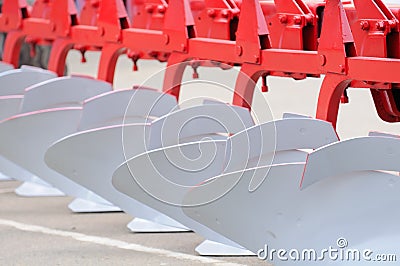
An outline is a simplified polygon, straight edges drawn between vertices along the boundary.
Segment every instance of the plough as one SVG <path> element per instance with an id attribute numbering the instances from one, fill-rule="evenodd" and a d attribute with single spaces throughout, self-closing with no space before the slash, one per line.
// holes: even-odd
<path id="1" fill-rule="evenodd" d="M 0 21 L 0 31 L 7 33 L 1 67 L 0 118 L 0 169 L 5 175 L 34 183 L 45 182 L 59 190 L 39 194 L 63 193 L 79 198 L 69 207 L 75 211 L 112 211 L 120 209 L 137 218 L 129 225 L 132 231 L 194 231 L 208 240 L 196 249 L 201 255 L 258 254 L 267 244 L 270 249 L 324 250 L 338 239 L 348 240 L 348 245 L 338 248 L 371 249 L 375 252 L 395 252 L 399 234 L 399 215 L 395 210 L 400 200 L 398 179 L 399 137 L 376 132 L 364 137 L 340 140 L 336 130 L 339 105 L 348 102 L 347 88 L 370 89 L 377 113 L 384 122 L 400 122 L 400 75 L 400 3 L 380 0 L 274 0 L 232 0 L 226 1 L 212 0 L 146 0 L 142 2 L 114 0 L 82 1 L 79 13 L 73 0 L 37 0 L 31 8 L 25 1 L 4 0 Z M 258 80 L 262 81 L 261 91 L 267 92 L 269 75 L 295 79 L 322 78 L 315 118 L 286 113 L 282 119 L 259 123 L 251 109 Z M 193 68 L 193 78 L 198 78 L 198 68 L 239 69 L 230 104 L 207 99 L 199 105 L 186 107 L 180 101 L 180 88 L 186 82 L 185 69 Z M 137 71 L 139 59 L 166 62 L 161 88 L 150 88 L 142 84 L 127 90 L 112 90 L 118 56 L 124 54 L 130 57 Z M 101 51 L 97 79 L 73 76 L 64 77 L 67 53 L 72 49 L 79 50 L 85 63 L 85 51 Z M 44 44 L 52 46 L 47 69 L 18 68 L 21 45 L 24 41 L 33 47 Z M 321 261 L 272 260 L 277 265 L 294 263 L 307 265 Z M 326 261 L 323 265 L 342 263 L 344 261 Z M 19 194 L 29 195 L 29 187 Z M 204 88 L 213 83 L 203 81 Z"/>

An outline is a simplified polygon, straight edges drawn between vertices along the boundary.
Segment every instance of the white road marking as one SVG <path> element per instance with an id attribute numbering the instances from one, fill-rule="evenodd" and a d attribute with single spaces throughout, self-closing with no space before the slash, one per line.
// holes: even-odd
<path id="1" fill-rule="evenodd" d="M 187 254 L 180 253 L 162 249 L 148 247 L 137 244 L 127 242 L 109 238 L 96 236 L 87 235 L 80 233 L 73 232 L 53 229 L 41 226 L 34 225 L 17 222 L 12 220 L 0 219 L 0 225 L 5 226 L 12 227 L 19 230 L 23 231 L 39 233 L 56 236 L 63 237 L 71 238 L 79 241 L 92 243 L 95 244 L 139 252 L 143 252 L 177 259 L 182 260 L 186 260 L 194 262 L 198 262 L 206 264 L 211 264 L 221 266 L 241 266 L 242 264 L 233 263 L 227 262 L 220 260 Z"/>

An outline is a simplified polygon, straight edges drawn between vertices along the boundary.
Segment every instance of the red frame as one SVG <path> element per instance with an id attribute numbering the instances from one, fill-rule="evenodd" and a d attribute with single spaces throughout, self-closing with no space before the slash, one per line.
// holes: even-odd
<path id="1" fill-rule="evenodd" d="M 400 66 L 399 27 L 400 6 L 386 7 L 381 0 L 354 0 L 354 5 L 349 1 L 329 0 L 325 1 L 279 0 L 271 1 L 245 0 L 239 1 L 203 0 L 169 0 L 169 4 L 162 0 L 130 1 L 130 5 L 133 9 L 132 28 L 121 0 L 86 1 L 86 5 L 95 21 L 93 25 L 82 25 L 71 19 L 75 15 L 72 0 L 36 0 L 42 3 L 46 2 L 51 10 L 49 18 L 29 18 L 21 16 L 21 6 L 17 6 L 13 0 L 4 0 L 5 8 L 0 18 L 0 30 L 9 32 L 6 43 L 4 61 L 15 64 L 20 38 L 33 38 L 37 41 L 53 41 L 53 47 L 48 68 L 62 75 L 67 53 L 72 47 L 84 51 L 88 49 L 101 49 L 102 55 L 98 74 L 99 78 L 112 82 L 118 56 L 126 51 L 135 62 L 140 59 L 155 59 L 168 62 L 169 68 L 164 79 L 164 90 L 178 97 L 183 71 L 187 65 L 198 67 L 196 60 L 209 60 L 211 66 L 217 62 L 242 66 L 236 83 L 233 104 L 250 108 L 254 91 L 254 84 L 260 77 L 281 76 L 300 79 L 325 75 L 320 91 L 316 117 L 330 122 L 336 127 L 338 108 L 348 86 L 370 89 L 379 115 L 384 120 L 390 122 L 400 122 L 400 98 L 395 91 L 400 83 L 400 77 L 397 73 Z M 56 10 L 50 5 L 58 3 Z M 6 18 L 13 23 L 6 24 Z M 177 62 L 183 64 L 173 67 Z M 81 14 L 81 21 L 86 21 Z"/>

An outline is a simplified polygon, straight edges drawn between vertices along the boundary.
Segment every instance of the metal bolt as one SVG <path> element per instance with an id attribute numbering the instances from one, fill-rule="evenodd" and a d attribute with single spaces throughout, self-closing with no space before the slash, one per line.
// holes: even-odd
<path id="1" fill-rule="evenodd" d="M 389 27 L 392 29 L 396 28 L 397 24 L 398 23 L 394 20 L 391 20 L 387 23 L 389 23 Z"/>
<path id="2" fill-rule="evenodd" d="M 166 9 L 167 8 L 163 5 L 158 5 L 157 8 L 158 12 L 162 14 L 165 13 Z"/>
<path id="3" fill-rule="evenodd" d="M 360 23 L 361 29 L 365 31 L 369 30 L 370 26 L 369 22 L 367 21 L 361 21 Z"/>
<path id="4" fill-rule="evenodd" d="M 91 1 L 91 6 L 96 8 L 99 7 L 100 4 L 99 1 Z"/>
<path id="5" fill-rule="evenodd" d="M 241 56 L 243 52 L 243 50 L 242 46 L 238 45 L 236 45 L 236 54 L 239 56 Z"/>
<path id="6" fill-rule="evenodd" d="M 377 30 L 381 30 L 381 31 L 385 30 L 386 26 L 387 25 L 383 22 L 385 21 L 380 21 L 376 23 L 376 28 Z"/>
<path id="7" fill-rule="evenodd" d="M 288 19 L 287 16 L 288 15 L 283 15 L 285 14 L 279 16 L 279 20 L 282 24 L 286 24 Z"/>
<path id="8" fill-rule="evenodd" d="M 225 9 L 223 11 L 222 9 L 221 16 L 224 18 L 228 18 L 231 12 L 229 11 L 231 10 Z"/>
<path id="9" fill-rule="evenodd" d="M 323 66 L 326 64 L 326 57 L 324 55 L 320 55 L 320 65 Z"/>
<path id="10" fill-rule="evenodd" d="M 164 36 L 164 43 L 167 44 L 169 43 L 169 35 L 167 34 L 162 35 Z"/>
<path id="11" fill-rule="evenodd" d="M 259 56 L 255 55 L 254 58 L 254 63 L 259 63 L 260 59 Z"/>
<path id="12" fill-rule="evenodd" d="M 213 18 L 214 17 L 216 16 L 216 11 L 213 9 L 208 9 L 207 13 L 209 17 Z"/>
<path id="13" fill-rule="evenodd" d="M 306 14 L 308 15 L 305 15 L 305 18 L 307 25 L 313 25 L 314 23 L 314 16 L 310 14 Z"/>
<path id="14" fill-rule="evenodd" d="M 146 5 L 145 8 L 146 12 L 149 13 L 153 13 L 154 9 L 154 6 L 152 5 Z"/>
<path id="15" fill-rule="evenodd" d="M 302 20 L 301 16 L 294 16 L 294 23 L 298 25 L 300 25 L 302 21 Z"/>
<path id="16" fill-rule="evenodd" d="M 102 26 L 98 27 L 98 33 L 100 36 L 104 36 L 105 35 L 105 31 L 104 27 L 100 27 Z"/>
<path id="17" fill-rule="evenodd" d="M 181 51 L 184 52 L 186 51 L 186 45 L 184 44 L 179 45 L 181 46 Z"/>
<path id="18" fill-rule="evenodd" d="M 339 70 L 341 73 L 345 73 L 345 69 L 346 70 L 344 65 L 340 64 L 339 66 Z"/>

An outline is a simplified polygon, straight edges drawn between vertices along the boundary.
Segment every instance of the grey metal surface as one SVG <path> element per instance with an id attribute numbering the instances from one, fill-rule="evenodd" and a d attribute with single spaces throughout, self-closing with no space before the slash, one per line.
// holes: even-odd
<path id="1" fill-rule="evenodd" d="M 286 197 L 298 188 L 299 178 L 304 168 L 304 163 L 299 163 L 295 164 L 283 165 L 275 167 L 266 166 L 234 172 L 215 177 L 207 182 L 207 186 L 199 186 L 191 190 L 185 197 L 184 202 L 183 212 L 193 219 L 256 253 L 259 249 L 264 247 L 264 244 L 269 244 L 271 239 L 278 234 L 267 226 L 271 223 L 278 227 L 280 222 L 283 230 L 288 223 L 282 224 L 281 220 L 276 221 L 280 216 L 276 213 L 281 213 L 286 214 L 285 210 L 281 208 L 281 201 L 290 202 L 292 197 Z M 266 174 L 268 176 L 258 189 L 252 192 L 249 191 L 249 184 L 254 177 L 261 176 L 257 179 L 262 179 Z M 220 195 L 221 188 L 229 189 L 227 193 Z M 219 196 L 213 201 L 209 201 L 210 195 Z M 233 218 L 235 214 L 240 213 L 240 217 Z M 205 202 L 205 204 L 194 204 L 199 202 Z M 234 182 L 235 186 L 231 187 Z"/>
<path id="2" fill-rule="evenodd" d="M 399 162 L 400 154 L 400 142 L 398 138 L 386 137 L 375 137 L 369 136 L 350 139 L 334 143 L 320 148 L 311 153 L 308 158 L 307 163 L 302 181 L 302 188 L 305 189 L 315 183 L 327 178 L 341 175 L 358 171 L 375 170 L 400 171 L 400 166 Z"/>
<path id="3" fill-rule="evenodd" d="M 113 184 L 116 189 L 121 192 L 169 216 L 206 238 L 218 242 L 228 244 L 232 246 L 237 246 L 237 244 L 223 237 L 197 222 L 191 219 L 186 218 L 179 206 L 175 206 L 156 198 L 143 189 L 131 176 L 131 170 L 129 169 L 127 164 L 123 164 L 114 172 L 113 179 Z M 161 181 L 163 179 L 155 178 L 156 173 L 150 173 L 152 166 L 148 164 L 146 160 L 138 160 L 144 158 L 139 156 L 137 160 L 133 160 L 129 161 L 131 169 L 136 169 L 135 172 L 140 171 L 146 171 L 146 175 L 148 178 L 152 178 L 153 182 Z M 159 191 L 155 191 L 160 194 L 163 192 L 173 194 L 165 188 L 165 182 L 158 185 Z M 174 196 L 176 200 L 181 200 L 183 192 Z M 133 168 L 140 165 L 140 168 Z M 199 183 L 200 174 L 197 180 Z M 139 174 L 145 173 L 143 172 Z"/>
<path id="4" fill-rule="evenodd" d="M 21 105 L 24 93 L 26 88 L 38 82 L 56 77 L 55 73 L 36 68 L 25 67 L 21 69 L 14 69 L 10 64 L 1 63 L 0 83 L 2 84 L 0 92 L 0 120 L 3 120 L 20 112 Z M 17 165 L 2 157 L 0 159 L 0 166 L 2 173 L 9 177 L 15 178 L 26 179 L 32 178 L 32 174 Z"/>
<path id="5" fill-rule="evenodd" d="M 19 113 L 21 105 L 23 99 L 23 95 L 9 95 L 5 96 L 0 96 L 0 121 L 18 113 Z"/>
<path id="6" fill-rule="evenodd" d="M 340 248 L 336 244 L 337 240 L 343 238 L 348 242 L 348 248 L 361 250 L 370 249 L 376 254 L 396 254 L 398 250 L 394 243 L 399 240 L 399 229 L 400 213 L 394 209 L 400 201 L 398 196 L 400 188 L 397 176 L 391 174 L 373 171 L 357 172 L 333 178 L 328 178 L 316 183 L 306 190 L 299 190 L 300 179 L 304 168 L 304 164 L 285 164 L 269 167 L 262 167 L 224 175 L 214 179 L 210 188 L 205 189 L 201 186 L 191 191 L 186 198 L 187 203 L 193 201 L 197 202 L 214 188 L 218 188 L 228 184 L 240 174 L 239 183 L 228 193 L 218 200 L 204 205 L 192 207 L 184 207 L 184 212 L 194 219 L 255 252 L 268 246 L 269 250 L 274 249 L 296 250 L 313 249 L 319 252 L 330 246 Z M 275 256 L 274 265 L 321 265 L 321 261 L 308 260 L 292 261 L 280 261 Z M 250 192 L 248 186 L 255 175 L 267 176 L 264 182 L 254 191 Z M 343 265 L 343 261 L 339 260 L 335 262 L 325 256 L 324 264 Z M 351 261 L 351 265 L 366 265 L 366 261 Z M 381 265 L 380 263 L 371 261 L 371 265 Z M 237 213 L 242 214 L 238 218 Z"/>
<path id="7" fill-rule="evenodd" d="M 84 108 L 81 121 L 79 125 L 79 130 L 86 130 L 106 126 L 128 124 L 136 122 L 149 122 L 156 118 L 164 115 L 177 108 L 178 108 L 176 98 L 168 94 L 162 94 L 161 92 L 153 90 L 140 88 L 140 89 L 119 90 L 102 94 L 85 101 Z"/>
<path id="8" fill-rule="evenodd" d="M 94 79 L 82 77 L 60 77 L 35 84 L 28 88 L 24 93 L 23 104 L 21 109 L 21 113 L 33 112 L 34 111 L 62 107 L 73 107 L 82 106 L 85 99 L 99 95 L 97 94 L 108 92 L 112 90 L 111 84 L 106 82 Z"/>
<path id="9" fill-rule="evenodd" d="M 69 105 L 74 106 L 81 104 L 85 98 L 93 96 L 111 89 L 109 84 L 91 79 L 72 77 L 67 78 L 58 78 L 35 85 L 26 91 L 26 95 L 21 106 L 21 110 L 31 113 L 23 113 L 4 120 L 0 125 L 2 139 L 1 143 L 3 156 L 45 180 L 67 194 L 74 195 L 85 194 L 84 189 L 51 170 L 47 168 L 43 161 L 44 152 L 51 143 L 69 133 L 75 132 L 81 115 L 82 108 L 74 107 L 70 107 L 60 108 L 59 106 Z M 22 74 L 31 73 L 36 73 L 27 68 L 29 70 L 21 70 Z M 62 180 L 65 179 L 65 187 Z"/>
<path id="10" fill-rule="evenodd" d="M 118 190 L 135 199 L 175 219 L 208 239 L 234 246 L 238 246 L 229 240 L 222 237 L 194 221 L 185 217 L 180 208 L 184 194 L 194 185 L 220 173 L 226 152 L 226 136 L 220 135 L 213 135 L 209 133 L 236 133 L 253 124 L 248 110 L 238 107 L 234 107 L 224 104 L 206 104 L 199 106 L 191 107 L 173 112 L 153 122 L 150 128 L 150 143 L 155 149 L 134 157 L 123 164 L 115 171 L 113 178 L 113 184 Z M 194 137 L 206 140 L 174 145 Z"/>
<path id="11" fill-rule="evenodd" d="M 3 72 L 0 73 L 0 85 L 1 83 L 0 94 L 1 96 L 10 95 L 19 95 L 24 94 L 25 89 L 31 86 L 40 82 L 54 78 L 58 76 L 53 72 L 52 72 L 38 68 L 32 67 L 24 67 L 19 69 L 15 69 Z"/>
<path id="12" fill-rule="evenodd" d="M 184 142 L 188 142 L 197 136 L 208 136 L 214 134 L 234 134 L 254 125 L 254 122 L 248 109 L 241 107 L 224 104 L 204 104 L 174 111 L 152 122 L 150 130 L 150 136 L 149 149 L 155 149 L 175 145 Z"/>
<path id="13" fill-rule="evenodd" d="M 138 89 L 134 90 L 115 91 L 110 93 L 103 94 L 86 102 L 84 106 L 83 113 L 79 128 L 91 128 L 65 137 L 50 146 L 45 155 L 45 160 L 48 166 L 77 183 L 93 191 L 114 204 L 132 216 L 153 221 L 169 226 L 181 228 L 186 228 L 175 221 L 118 191 L 112 187 L 111 180 L 113 172 L 117 166 L 124 162 L 126 156 L 130 157 L 145 152 L 148 133 L 145 127 L 150 127 L 149 123 L 122 124 L 130 97 L 141 97 L 141 104 L 136 107 L 140 109 L 135 115 L 145 122 L 147 112 L 141 113 L 144 106 L 157 105 L 157 101 L 163 97 L 162 104 L 165 112 L 169 112 L 175 106 L 176 102 L 172 96 L 165 97 L 159 92 Z M 129 136 L 125 144 L 135 148 L 124 151 L 122 137 L 123 132 Z M 103 125 L 103 127 L 95 127 L 95 125 Z M 105 115 L 101 110 L 107 111 Z"/>
<path id="14" fill-rule="evenodd" d="M 279 153 L 281 152 L 305 149 L 314 149 L 339 140 L 331 124 L 325 121 L 301 117 L 287 118 L 272 121 L 256 125 L 234 135 L 228 139 L 227 155 L 224 172 L 226 173 L 252 167 L 282 163 L 304 161 L 304 156 L 297 157 L 282 157 L 287 153 Z"/>
<path id="15" fill-rule="evenodd" d="M 3 156 L 31 172 L 62 191 L 67 194 L 79 197 L 85 195 L 83 188 L 47 167 L 43 160 L 45 152 L 50 144 L 62 137 L 75 131 L 80 118 L 82 107 L 69 107 L 71 108 L 54 109 L 32 113 L 16 115 L 0 123 L 0 149 Z"/>

